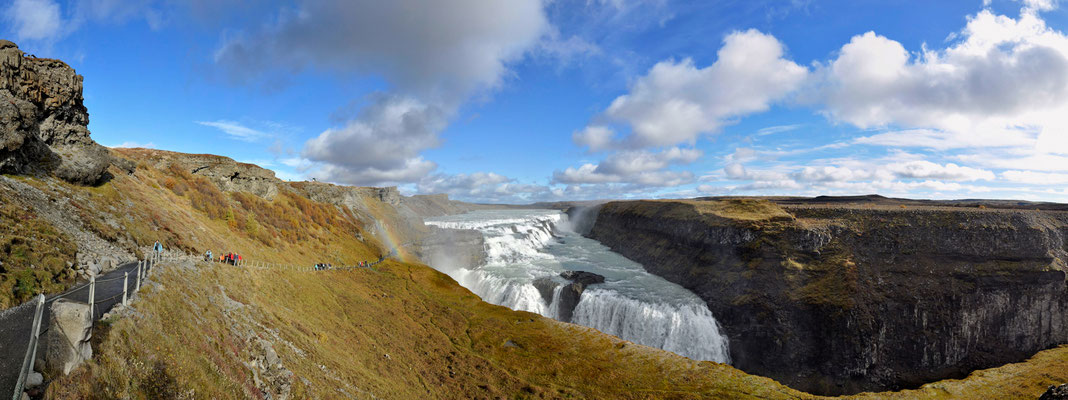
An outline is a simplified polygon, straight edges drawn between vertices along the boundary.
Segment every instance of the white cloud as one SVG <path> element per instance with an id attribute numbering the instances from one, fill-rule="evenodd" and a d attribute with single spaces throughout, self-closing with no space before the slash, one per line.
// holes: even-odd
<path id="1" fill-rule="evenodd" d="M 801 124 L 791 124 L 789 125 L 783 125 L 766 127 L 758 130 L 756 133 L 757 136 L 763 136 L 786 132 L 795 130 L 802 126 Z"/>
<path id="2" fill-rule="evenodd" d="M 636 151 L 624 151 L 613 154 L 598 164 L 585 164 L 577 168 L 572 167 L 553 173 L 553 183 L 576 184 L 626 183 L 660 187 L 675 186 L 693 182 L 694 176 L 692 172 L 666 170 L 670 165 L 689 164 L 698 159 L 703 154 L 697 149 L 670 148 L 660 152 Z"/>
<path id="3" fill-rule="evenodd" d="M 412 98 L 379 94 L 372 97 L 372 104 L 363 109 L 359 117 L 348 122 L 344 127 L 326 130 L 318 136 L 307 141 L 302 156 L 312 161 L 322 163 L 330 168 L 322 168 L 315 176 L 330 181 L 364 185 L 370 185 L 416 181 L 435 169 L 436 164 L 421 157 L 420 153 L 439 144 L 437 133 L 443 129 L 447 123 L 445 112 L 436 106 L 428 105 Z"/>
<path id="4" fill-rule="evenodd" d="M 401 164 L 387 168 L 380 168 L 371 166 L 357 167 L 344 165 L 324 164 L 306 174 L 321 181 L 335 182 L 345 184 L 361 186 L 380 186 L 395 185 L 400 183 L 417 181 L 424 177 L 437 168 L 436 163 L 422 159 L 422 157 L 401 160 Z"/>
<path id="5" fill-rule="evenodd" d="M 539 0 L 519 0 L 503 2 L 486 2 L 478 0 L 454 0 L 427 2 L 416 0 L 379 1 L 375 0 L 349 1 L 301 1 L 295 9 L 283 9 L 276 24 L 238 33 L 225 41 L 215 54 L 216 62 L 230 68 L 233 78 L 241 80 L 261 74 L 276 72 L 286 73 L 309 68 L 353 74 L 373 74 L 383 76 L 402 92 L 418 94 L 425 102 L 456 102 L 475 89 L 497 87 L 506 70 L 505 63 L 519 57 L 550 29 Z"/>
<path id="6" fill-rule="evenodd" d="M 612 148 L 612 143 L 615 133 L 611 128 L 600 125 L 591 125 L 580 131 L 575 132 L 572 137 L 574 143 L 580 146 L 588 147 L 590 151 L 596 152 Z"/>
<path id="7" fill-rule="evenodd" d="M 629 93 L 616 98 L 604 113 L 604 118 L 609 121 L 626 123 L 630 129 L 630 135 L 624 140 L 627 147 L 659 147 L 686 143 L 693 144 L 700 134 L 716 132 L 731 119 L 768 109 L 771 103 L 781 99 L 798 87 L 807 74 L 805 68 L 783 58 L 784 50 L 782 44 L 773 37 L 754 30 L 729 34 L 719 52 L 717 61 L 705 68 L 697 68 L 691 59 L 661 61 L 634 82 Z"/>
<path id="8" fill-rule="evenodd" d="M 514 179 L 494 173 L 476 172 L 477 173 L 452 175 L 442 174 L 435 174 L 422 179 L 417 185 L 418 191 L 425 194 L 445 193 L 454 199 L 478 201 L 519 203 L 526 202 L 532 202 L 547 199 L 553 196 L 550 187 L 540 185 L 519 183 Z"/>
<path id="9" fill-rule="evenodd" d="M 89 22 L 98 22 L 116 24 L 125 22 L 135 18 L 143 18 L 152 29 L 159 29 L 163 24 L 164 18 L 162 10 L 163 2 L 158 0 L 80 0 L 68 2 L 64 5 L 52 0 L 14 0 L 3 13 L 3 20 L 11 24 L 11 32 L 19 40 L 38 40 L 46 43 L 56 41 L 73 33 Z"/>
<path id="10" fill-rule="evenodd" d="M 907 129 L 858 139 L 859 143 L 922 146 L 939 149 L 971 147 L 1034 146 L 1036 142 L 1068 143 L 1064 138 L 1068 128 L 1068 36 L 1048 28 L 1036 13 L 1025 11 L 1018 19 L 997 15 L 986 9 L 970 18 L 957 43 L 943 50 L 925 49 L 914 57 L 900 43 L 871 32 L 856 36 L 841 49 L 837 58 L 819 70 L 821 98 L 828 117 L 864 128 L 892 126 Z M 1027 2 L 1033 10 L 1049 9 L 1051 2 Z M 1068 152 L 1068 146 L 1050 147 L 1041 151 Z"/>
<path id="11" fill-rule="evenodd" d="M 141 143 L 130 141 L 126 141 L 116 145 L 107 146 L 113 148 L 156 148 L 155 144 L 151 142 L 145 143 Z"/>
<path id="12" fill-rule="evenodd" d="M 1001 173 L 1000 177 L 1004 180 L 1011 182 L 1038 185 L 1061 185 L 1068 184 L 1068 174 L 1062 173 L 1051 173 L 1020 170 L 1009 170 Z"/>
<path id="13" fill-rule="evenodd" d="M 807 166 L 792 175 L 795 179 L 803 181 L 818 182 L 845 181 L 864 180 L 873 178 L 875 172 L 871 170 L 865 170 L 839 166 L 821 166 L 819 167 Z M 885 176 L 882 178 L 887 178 L 890 176 Z"/>
<path id="14" fill-rule="evenodd" d="M 255 142 L 270 137 L 271 135 L 262 131 L 248 127 L 238 122 L 227 120 L 218 120 L 216 121 L 194 121 L 198 124 L 211 127 L 218 129 L 227 135 L 234 139 L 250 142 Z"/>
<path id="15" fill-rule="evenodd" d="M 1033 13 L 1043 11 L 1049 11 L 1055 9 L 1057 6 L 1057 0 L 1021 0 L 1025 5 L 1024 13 Z"/>
<path id="16" fill-rule="evenodd" d="M 928 129 L 908 129 L 884 132 L 868 136 L 864 136 L 853 139 L 852 143 L 856 144 L 898 147 L 928 148 L 938 150 L 991 147 L 1032 147 L 1036 144 L 1035 134 L 1031 132 L 1018 130 L 987 130 L 968 132 L 950 132 Z"/>
<path id="17" fill-rule="evenodd" d="M 49 0 L 14 0 L 4 13 L 5 20 L 13 24 L 13 32 L 18 40 L 52 40 L 57 39 L 64 34 L 64 22 L 61 16 L 60 7 L 56 2 Z"/>
<path id="18" fill-rule="evenodd" d="M 754 170 L 750 170 L 740 163 L 732 163 L 724 166 L 724 171 L 728 179 L 735 180 L 768 181 L 784 181 L 788 179 L 786 174 L 773 171 Z"/>
<path id="19" fill-rule="evenodd" d="M 993 180 L 995 177 L 993 172 L 986 170 L 960 166 L 952 163 L 948 163 L 943 165 L 926 161 L 909 161 L 911 162 L 889 164 L 885 168 L 899 178 L 936 179 L 958 181 Z"/>
<path id="20" fill-rule="evenodd" d="M 1068 157 L 1059 155 L 1036 153 L 1031 150 L 1020 150 L 1019 151 L 981 152 L 956 155 L 951 157 L 967 164 L 1000 169 L 1022 169 L 1044 171 L 1068 171 Z"/>
<path id="21" fill-rule="evenodd" d="M 473 95 L 497 88 L 507 75 L 507 63 L 518 59 L 539 44 L 539 40 L 552 31 L 539 0 L 518 0 L 503 2 L 486 2 L 478 0 L 454 0 L 427 2 L 416 0 L 379 1 L 375 0 L 350 1 L 302 1 L 293 9 L 283 9 L 276 23 L 239 32 L 226 39 L 214 54 L 216 63 L 226 68 L 235 82 L 273 81 L 273 77 L 285 77 L 304 70 L 337 73 L 344 77 L 380 76 L 391 85 L 389 94 L 376 94 L 358 116 L 338 128 L 328 129 L 306 143 L 303 156 L 322 165 L 313 175 L 331 181 L 360 184 L 417 182 L 435 169 L 437 164 L 422 158 L 420 152 L 438 145 L 438 136 L 460 105 Z M 578 41 L 553 42 L 552 51 L 562 54 L 582 46 Z"/>

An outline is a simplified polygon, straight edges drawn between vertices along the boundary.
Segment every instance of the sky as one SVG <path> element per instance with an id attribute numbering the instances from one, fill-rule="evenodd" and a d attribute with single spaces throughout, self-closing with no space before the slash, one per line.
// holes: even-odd
<path id="1" fill-rule="evenodd" d="M 82 75 L 93 139 L 110 147 L 146 147 L 183 152 L 219 154 L 273 170 L 279 178 L 365 186 L 398 186 L 404 194 L 446 193 L 458 200 L 501 203 L 567 200 L 752 195 L 863 195 L 943 199 L 993 198 L 1068 202 L 1068 19 L 1068 9 L 1054 0 L 977 0 L 961 1 L 849 0 L 645 1 L 623 0 L 301 0 L 281 2 L 226 0 L 0 0 L 0 38 L 13 40 L 28 54 L 64 60 Z"/>

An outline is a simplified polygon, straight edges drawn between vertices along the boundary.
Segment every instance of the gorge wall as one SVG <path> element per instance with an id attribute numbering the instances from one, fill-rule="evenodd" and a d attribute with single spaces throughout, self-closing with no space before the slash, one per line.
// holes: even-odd
<path id="1" fill-rule="evenodd" d="M 745 372 L 768 376 L 799 389 L 819 394 L 840 394 L 910 387 L 939 379 L 963 377 L 972 370 L 1023 360 L 1036 352 L 1068 341 L 1068 291 L 1065 262 L 1068 245 L 1068 211 L 967 207 L 842 204 L 777 204 L 764 200 L 731 199 L 714 201 L 639 201 L 613 202 L 602 205 L 587 235 L 645 266 L 649 271 L 692 290 L 704 300 L 729 335 L 732 364 Z"/>

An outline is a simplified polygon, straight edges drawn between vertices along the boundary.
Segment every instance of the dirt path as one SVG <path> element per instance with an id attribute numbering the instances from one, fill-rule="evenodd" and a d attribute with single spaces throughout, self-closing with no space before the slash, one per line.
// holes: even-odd
<path id="1" fill-rule="evenodd" d="M 31 332 L 36 302 L 32 301 L 0 312 L 0 398 L 5 398 L 13 393 L 26 352 Z M 98 277 L 95 297 L 97 304 L 93 320 L 97 320 L 117 303 L 121 302 L 121 295 L 123 288 L 123 274 L 128 272 L 130 277 L 127 283 L 128 292 L 132 294 L 136 281 L 137 262 L 123 265 Z M 73 289 L 61 294 L 54 294 L 47 297 L 42 318 L 42 332 L 47 329 L 52 301 L 62 297 L 81 302 L 88 302 L 88 286 L 82 287 L 86 282 L 79 282 Z M 37 354 L 42 354 L 45 349 L 42 341 Z M 102 298 L 108 300 L 101 302 Z"/>

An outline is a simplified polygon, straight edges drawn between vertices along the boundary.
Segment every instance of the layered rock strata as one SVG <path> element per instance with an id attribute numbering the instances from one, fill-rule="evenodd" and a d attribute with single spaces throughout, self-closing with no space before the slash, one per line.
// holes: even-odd
<path id="1" fill-rule="evenodd" d="M 725 200 L 717 201 L 647 201 L 613 202 L 602 206 L 588 235 L 642 265 L 648 270 L 693 291 L 704 300 L 730 336 L 732 364 L 744 371 L 767 376 L 814 394 L 838 394 L 911 387 L 939 379 L 963 377 L 971 371 L 1022 360 L 1040 350 L 1068 341 L 1068 289 L 1065 263 L 1068 246 L 1068 213 L 1062 211 L 963 207 L 910 207 L 887 205 L 780 205 L 758 200 Z"/>
<path id="2" fill-rule="evenodd" d="M 109 152 L 90 138 L 87 110 L 83 103 L 82 76 L 60 60 L 39 58 L 26 54 L 10 41 L 0 40 L 0 173 L 45 175 L 52 174 L 69 182 L 87 185 L 96 185 L 108 179 L 107 167 L 113 163 Z"/>

